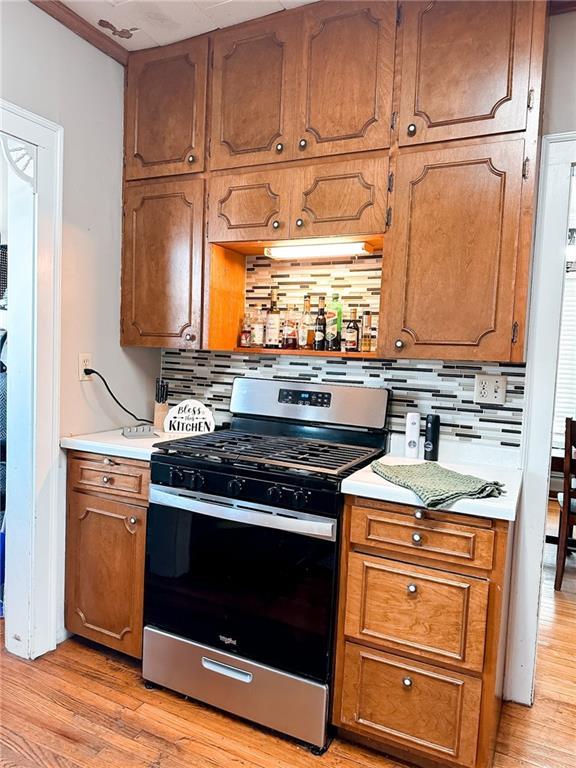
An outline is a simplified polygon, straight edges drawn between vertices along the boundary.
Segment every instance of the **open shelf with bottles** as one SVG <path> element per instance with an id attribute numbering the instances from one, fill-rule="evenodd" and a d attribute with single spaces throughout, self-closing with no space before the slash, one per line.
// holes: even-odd
<path id="1" fill-rule="evenodd" d="M 306 349 L 278 349 L 262 347 L 241 347 L 237 346 L 232 350 L 236 353 L 264 355 L 263 354 L 273 355 L 298 356 L 308 356 L 336 358 L 377 359 L 377 354 L 375 351 L 367 352 L 319 351 Z"/>

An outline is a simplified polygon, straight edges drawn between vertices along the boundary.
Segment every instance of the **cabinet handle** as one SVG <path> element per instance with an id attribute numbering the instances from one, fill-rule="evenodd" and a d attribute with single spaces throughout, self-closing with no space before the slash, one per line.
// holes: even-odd
<path id="1" fill-rule="evenodd" d="M 304 150 L 307 146 L 307 140 L 303 138 L 299 141 L 298 145 L 300 150 Z"/>
<path id="2" fill-rule="evenodd" d="M 275 148 L 277 153 L 279 154 L 283 152 L 284 147 L 283 143 L 279 142 L 280 143 L 277 143 Z"/>
<path id="3" fill-rule="evenodd" d="M 302 228 L 304 226 L 304 222 L 303 219 L 299 218 L 298 218 L 295 223 L 298 228 Z"/>
<path id="4" fill-rule="evenodd" d="M 187 162 L 190 164 L 194 163 L 196 159 L 194 155 L 192 154 L 187 157 Z"/>
<path id="5" fill-rule="evenodd" d="M 115 463 L 111 458 L 107 457 L 106 456 L 103 460 L 103 463 L 106 465 L 114 465 Z"/>
<path id="6" fill-rule="evenodd" d="M 108 476 L 104 475 L 102 478 L 102 482 L 105 484 L 111 484 L 112 480 L 113 479 Z"/>
<path id="7" fill-rule="evenodd" d="M 194 341 L 196 337 L 194 334 L 186 333 L 184 338 L 185 338 L 186 341 Z"/>
<path id="8" fill-rule="evenodd" d="M 402 683 L 405 688 L 411 688 L 413 684 L 412 679 L 407 676 L 402 679 Z"/>
<path id="9" fill-rule="evenodd" d="M 278 220 L 274 220 L 272 223 L 272 224 L 273 229 L 277 229 L 276 230 L 280 228 L 280 223 Z"/>
<path id="10" fill-rule="evenodd" d="M 418 546 L 422 544 L 422 538 L 421 534 L 417 533 L 413 533 L 415 534 L 412 534 L 412 542 L 416 545 Z"/>
<path id="11" fill-rule="evenodd" d="M 412 583 L 409 583 L 407 587 L 407 592 L 410 594 L 416 594 L 417 592 L 417 585 Z"/>
<path id="12" fill-rule="evenodd" d="M 137 522 L 137 518 L 133 517 L 130 517 L 129 520 L 130 524 L 135 525 Z"/>
<path id="13" fill-rule="evenodd" d="M 417 509 L 414 513 L 414 517 L 418 520 L 422 520 L 425 518 L 425 514 L 423 510 Z"/>
<path id="14" fill-rule="evenodd" d="M 408 136 L 412 137 L 416 135 L 417 130 L 417 126 L 413 123 L 410 123 L 407 128 L 407 132 Z"/>
<path id="15" fill-rule="evenodd" d="M 404 343 L 401 339 L 397 339 L 394 344 L 394 346 L 398 349 L 403 349 L 404 347 Z"/>

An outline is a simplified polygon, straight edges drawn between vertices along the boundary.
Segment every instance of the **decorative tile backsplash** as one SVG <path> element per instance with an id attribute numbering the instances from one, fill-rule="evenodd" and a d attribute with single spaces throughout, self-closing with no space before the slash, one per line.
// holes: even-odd
<path id="1" fill-rule="evenodd" d="M 199 399 L 212 408 L 217 424 L 226 424 L 230 419 L 229 404 L 233 377 L 238 376 L 276 378 L 389 388 L 391 392 L 388 426 L 393 433 L 404 433 L 404 415 L 409 411 L 418 411 L 424 416 L 429 413 L 438 413 L 441 419 L 441 437 L 456 441 L 474 442 L 517 451 L 521 443 L 525 377 L 525 367 L 492 363 L 468 363 L 432 361 L 351 359 L 304 357 L 267 354 L 162 350 L 162 374 L 170 382 L 170 404 L 192 397 Z M 477 405 L 473 402 L 474 376 L 478 372 L 503 374 L 508 377 L 506 401 L 505 405 Z"/>

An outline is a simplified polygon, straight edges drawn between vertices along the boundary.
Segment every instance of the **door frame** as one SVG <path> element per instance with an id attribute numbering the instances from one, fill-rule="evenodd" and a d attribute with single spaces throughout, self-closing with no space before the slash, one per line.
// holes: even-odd
<path id="1" fill-rule="evenodd" d="M 544 135 L 542 146 L 528 335 L 523 454 L 523 486 L 516 525 L 507 659 L 504 698 L 527 705 L 533 704 L 544 548 L 552 449 L 552 434 L 565 264 L 564 250 L 566 243 L 572 165 L 576 162 L 576 132 Z"/>
<path id="2" fill-rule="evenodd" d="M 11 137 L 28 143 L 35 167 L 30 183 L 33 191 L 31 208 L 35 226 L 27 244 L 17 240 L 18 269 L 8 268 L 8 293 L 19 298 L 9 309 L 13 321 L 7 351 L 8 386 L 7 433 L 7 503 L 6 514 L 5 645 L 10 652 L 25 658 L 34 658 L 54 648 L 65 635 L 63 620 L 63 565 L 56 556 L 65 531 L 59 472 L 60 372 L 60 299 L 62 230 L 63 127 L 4 100 L 0 100 L 0 130 Z"/>

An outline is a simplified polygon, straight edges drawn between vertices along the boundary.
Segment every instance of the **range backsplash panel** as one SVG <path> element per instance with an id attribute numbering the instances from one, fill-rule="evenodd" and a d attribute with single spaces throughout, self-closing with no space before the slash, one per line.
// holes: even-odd
<path id="1" fill-rule="evenodd" d="M 492 447 L 506 447 L 517 451 L 521 444 L 525 377 L 525 366 L 486 363 L 398 360 L 349 359 L 305 357 L 265 354 L 162 350 L 162 374 L 170 384 L 170 405 L 187 398 L 197 398 L 213 409 L 217 425 L 226 424 L 230 418 L 229 406 L 232 383 L 235 376 L 274 378 L 390 388 L 389 427 L 392 432 L 403 434 L 405 414 L 409 411 L 418 411 L 423 416 L 429 413 L 438 413 L 441 419 L 441 436 L 452 440 L 470 442 L 479 441 Z M 481 372 L 506 375 L 508 379 L 505 405 L 478 405 L 473 402 L 474 375 Z"/>

